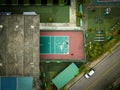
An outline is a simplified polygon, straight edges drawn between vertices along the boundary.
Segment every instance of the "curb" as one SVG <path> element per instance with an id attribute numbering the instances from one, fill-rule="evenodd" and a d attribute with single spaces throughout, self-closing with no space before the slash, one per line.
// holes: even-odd
<path id="1" fill-rule="evenodd" d="M 69 84 L 65 85 L 64 89 L 67 90 L 78 81 L 79 78 L 80 80 L 84 73 L 85 72 L 83 72 L 81 73 L 76 77 L 69 82 L 67 83 Z M 100 57 L 92 63 L 90 63 L 86 66 L 93 67 L 103 60 L 104 58 L 110 54 L 108 50 L 106 53 L 105 53 Z M 120 47 L 120 41 L 116 44 L 115 45 L 115 46 L 110 49 L 115 50 L 119 45 Z"/>

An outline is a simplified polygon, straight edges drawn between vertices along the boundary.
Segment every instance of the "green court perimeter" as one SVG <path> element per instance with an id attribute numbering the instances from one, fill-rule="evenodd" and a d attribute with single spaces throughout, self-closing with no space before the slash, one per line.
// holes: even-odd
<path id="1" fill-rule="evenodd" d="M 54 20 L 51 22 L 56 23 L 68 23 L 69 21 L 69 6 L 36 6 L 38 5 L 34 6 L 13 6 L 15 5 L 11 6 L 7 5 L 5 6 L 0 6 L 0 12 L 8 12 L 8 11 L 13 13 L 14 14 L 22 14 L 24 12 L 36 12 L 39 16 L 40 14 L 40 22 L 43 23 L 47 23 L 50 21 L 47 19 L 51 18 Z"/>
<path id="2" fill-rule="evenodd" d="M 40 54 L 69 54 L 69 37 L 67 36 L 40 36 Z"/>

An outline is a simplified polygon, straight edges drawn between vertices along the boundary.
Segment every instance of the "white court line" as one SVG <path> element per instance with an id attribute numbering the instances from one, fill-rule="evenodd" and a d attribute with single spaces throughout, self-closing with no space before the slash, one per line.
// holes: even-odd
<path id="1" fill-rule="evenodd" d="M 49 45 L 50 43 L 49 49 L 50 47 L 49 51 L 50 49 L 49 53 L 51 54 L 51 46 L 52 48 L 51 43 L 51 39 L 52 37 L 50 35 L 50 40 Z"/>
<path id="2" fill-rule="evenodd" d="M 57 44 L 59 41 L 59 39 L 57 43 L 57 37 L 59 38 L 63 37 L 62 40 L 68 42 L 67 48 L 62 48 L 66 50 L 64 51 L 65 53 L 66 54 L 69 54 L 69 36 L 52 36 L 47 35 L 49 36 L 45 35 L 47 36 L 39 36 L 42 37 L 49 37 L 49 43 L 48 41 L 49 45 L 48 49 L 49 47 L 49 52 L 47 53 L 39 53 L 44 55 L 45 54 L 64 54 L 63 52 L 63 49 L 62 51 L 57 53 L 56 47 L 57 49 Z M 54 51 L 52 51 L 52 46 L 54 49 Z M 51 45 L 54 44 L 54 47 Z M 53 37 L 53 40 L 52 39 L 52 37 Z M 65 38 L 66 40 L 63 39 Z M 52 42 L 52 41 L 53 41 L 53 44 Z M 66 38 L 67 38 L 68 39 L 66 39 Z M 67 51 L 68 52 L 66 52 L 66 51 Z"/>
<path id="3" fill-rule="evenodd" d="M 16 77 L 16 90 L 18 90 L 18 77 Z"/>
<path id="4" fill-rule="evenodd" d="M 67 45 L 68 49 L 67 47 L 68 51 L 67 49 L 68 52 L 66 53 L 69 54 L 69 46 L 70 44 L 69 39 L 70 39 L 68 35 L 67 40 L 68 44 Z"/>
<path id="5" fill-rule="evenodd" d="M 56 54 L 56 45 L 55 44 L 56 44 L 55 40 L 56 42 L 56 37 L 54 36 L 54 54 Z"/>
<path id="6" fill-rule="evenodd" d="M 63 54 L 69 54 L 69 36 L 62 36 L 63 38 L 62 37 L 62 42 L 60 42 L 60 45 L 64 45 L 63 46 L 63 48 L 60 48 L 61 51 L 58 53 Z M 66 48 L 64 48 L 64 47 L 66 44 L 67 41 L 68 43 Z M 58 35 L 58 37 L 59 37 L 59 36 Z"/>

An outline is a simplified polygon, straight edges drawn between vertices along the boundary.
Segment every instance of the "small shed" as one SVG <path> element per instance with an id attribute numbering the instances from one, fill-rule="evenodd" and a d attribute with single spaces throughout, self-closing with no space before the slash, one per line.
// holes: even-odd
<path id="1" fill-rule="evenodd" d="M 51 81 L 54 83 L 58 90 L 59 90 L 66 84 L 76 76 L 74 75 L 77 75 L 79 71 L 78 67 L 73 63 L 71 64 L 60 73 Z"/>

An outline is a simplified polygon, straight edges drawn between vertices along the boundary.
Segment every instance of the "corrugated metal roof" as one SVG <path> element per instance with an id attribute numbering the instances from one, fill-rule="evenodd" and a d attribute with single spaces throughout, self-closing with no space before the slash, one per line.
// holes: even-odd
<path id="1" fill-rule="evenodd" d="M 0 90 L 32 90 L 32 77 L 0 77 Z"/>
<path id="2" fill-rule="evenodd" d="M 52 81 L 56 86 L 59 90 L 61 88 L 66 84 L 70 81 L 70 80 L 74 78 L 77 73 L 78 75 L 79 70 L 77 66 L 73 63 L 71 64 L 64 70 L 53 79 Z"/>

